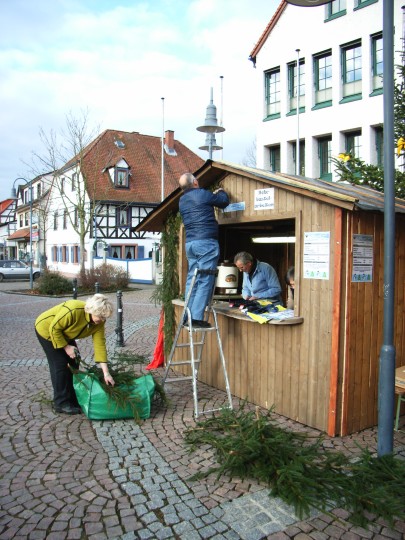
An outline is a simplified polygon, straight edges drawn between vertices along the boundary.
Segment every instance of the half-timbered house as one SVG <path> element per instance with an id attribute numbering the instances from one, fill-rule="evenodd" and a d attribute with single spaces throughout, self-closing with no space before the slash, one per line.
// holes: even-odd
<path id="1" fill-rule="evenodd" d="M 111 263 L 149 258 L 154 247 L 159 242 L 160 234 L 134 233 L 134 227 L 167 196 L 177 187 L 179 176 L 185 171 L 191 171 L 203 165 L 202 159 L 174 137 L 174 131 L 165 131 L 165 138 L 115 130 L 106 130 L 57 172 L 55 185 L 53 189 L 47 252 L 49 266 L 68 275 L 78 274 L 80 258 L 80 239 L 77 232 L 81 218 L 86 231 L 84 246 L 85 267 L 90 269 L 98 258 L 108 258 Z"/>

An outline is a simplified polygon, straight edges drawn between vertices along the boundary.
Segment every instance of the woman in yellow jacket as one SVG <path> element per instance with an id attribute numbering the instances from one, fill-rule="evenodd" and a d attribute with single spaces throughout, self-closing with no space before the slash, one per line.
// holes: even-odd
<path id="1" fill-rule="evenodd" d="M 92 336 L 94 348 L 94 359 L 101 366 L 106 384 L 114 385 L 114 381 L 108 370 L 105 334 L 105 321 L 113 314 L 113 306 L 106 296 L 99 294 L 95 294 L 86 301 L 70 300 L 57 305 L 39 315 L 35 322 L 35 329 L 37 337 L 46 355 L 48 361 L 54 394 L 54 409 L 56 413 L 77 414 L 81 412 L 73 386 L 73 376 L 69 366 L 78 368 L 76 340 Z"/>

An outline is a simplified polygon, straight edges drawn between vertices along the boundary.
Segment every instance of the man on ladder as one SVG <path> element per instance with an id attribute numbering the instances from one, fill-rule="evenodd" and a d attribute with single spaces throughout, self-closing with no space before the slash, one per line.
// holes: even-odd
<path id="1" fill-rule="evenodd" d="M 185 303 L 181 321 L 178 326 L 169 357 L 162 383 L 177 382 L 184 380 L 192 380 L 194 407 L 194 415 L 197 420 L 199 415 L 222 410 L 216 409 L 200 411 L 198 402 L 197 387 L 197 377 L 203 349 L 207 332 L 216 332 L 220 360 L 223 371 L 228 402 L 228 408 L 232 409 L 232 400 L 224 355 L 218 326 L 217 315 L 212 305 L 219 255 L 218 232 L 218 224 L 215 218 L 214 207 L 225 208 L 230 202 L 225 190 L 219 189 L 212 193 L 199 187 L 197 179 L 190 173 L 185 173 L 180 178 L 179 183 L 184 192 L 180 199 L 179 208 L 185 228 L 186 236 L 186 254 L 189 265 L 186 286 Z M 189 365 L 191 369 L 191 375 L 180 377 L 168 377 L 170 368 L 178 365 Z M 188 348 L 190 357 L 185 360 L 174 360 L 175 349 Z M 188 327 L 188 339 L 187 343 L 179 341 L 183 325 Z M 209 325 L 208 318 L 212 311 L 215 325 Z M 201 334 L 201 339 L 194 341 L 193 332 Z"/>
<path id="2" fill-rule="evenodd" d="M 186 254 L 188 262 L 188 272 L 186 284 L 186 299 L 196 269 L 216 271 L 219 258 L 218 225 L 215 215 L 214 208 L 225 208 L 229 203 L 229 198 L 226 192 L 221 188 L 213 192 L 200 188 L 198 181 L 191 173 L 184 173 L 179 180 L 179 184 L 183 191 L 179 204 L 179 210 L 184 224 L 186 237 Z M 215 284 L 215 273 L 202 273 L 199 274 L 188 303 L 188 307 L 191 313 L 193 327 L 209 327 L 209 323 L 204 320 L 205 309 L 211 299 L 213 288 Z"/>

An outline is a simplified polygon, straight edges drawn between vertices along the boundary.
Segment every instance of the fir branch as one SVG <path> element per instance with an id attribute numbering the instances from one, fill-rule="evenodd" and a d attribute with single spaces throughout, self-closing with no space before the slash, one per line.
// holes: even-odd
<path id="1" fill-rule="evenodd" d="M 366 449 L 354 463 L 342 453 L 327 451 L 322 447 L 322 436 L 312 440 L 304 434 L 288 432 L 275 425 L 272 419 L 272 410 L 258 415 L 258 411 L 248 411 L 245 404 L 238 410 L 225 410 L 218 416 L 201 421 L 185 432 L 185 441 L 191 453 L 204 444 L 213 449 L 217 464 L 194 475 L 190 480 L 201 479 L 215 472 L 219 479 L 224 474 L 231 477 L 252 478 L 267 485 L 270 489 L 270 495 L 279 497 L 294 507 L 296 513 L 301 519 L 308 515 L 312 508 L 328 513 L 331 507 L 342 507 L 351 512 L 351 521 L 362 526 L 367 526 L 369 513 L 380 516 L 392 524 L 395 517 L 405 519 L 405 507 L 403 495 L 405 488 L 405 463 L 390 456 L 375 459 Z"/>

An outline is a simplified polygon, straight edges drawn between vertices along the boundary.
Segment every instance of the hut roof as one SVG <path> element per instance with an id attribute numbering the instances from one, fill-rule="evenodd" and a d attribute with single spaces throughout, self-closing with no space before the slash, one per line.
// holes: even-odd
<path id="1" fill-rule="evenodd" d="M 203 166 L 194 173 L 202 188 L 208 188 L 213 184 L 219 182 L 229 174 L 242 175 L 253 180 L 259 180 L 271 186 L 295 192 L 307 197 L 323 201 L 329 204 L 349 210 L 378 211 L 384 212 L 384 194 L 368 187 L 354 185 L 342 182 L 334 183 L 322 180 L 284 174 L 238 165 L 224 161 L 217 161 L 207 160 Z M 182 190 L 177 188 L 141 222 L 135 227 L 134 231 L 147 231 L 158 232 L 162 230 L 167 216 L 170 212 L 178 210 L 178 205 Z M 405 200 L 395 198 L 395 213 L 405 213 Z"/>

